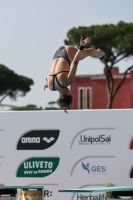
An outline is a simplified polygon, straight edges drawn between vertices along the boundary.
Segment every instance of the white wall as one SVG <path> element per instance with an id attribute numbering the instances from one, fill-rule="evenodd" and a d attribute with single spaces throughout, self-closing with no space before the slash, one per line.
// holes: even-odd
<path id="1" fill-rule="evenodd" d="M 0 112 L 0 183 L 6 185 L 44 185 L 45 190 L 49 190 L 49 197 L 45 197 L 45 199 L 53 200 L 58 199 L 69 200 L 76 199 L 76 195 L 62 193 L 58 193 L 58 189 L 105 186 L 107 182 L 111 182 L 115 185 L 120 186 L 132 186 L 133 178 L 130 178 L 130 173 L 133 166 L 133 150 L 130 149 L 130 144 L 133 137 L 133 110 L 84 110 L 80 111 L 68 111 L 68 115 L 62 111 L 31 111 L 23 112 L 15 111 Z M 36 131 L 33 133 L 38 134 L 38 140 L 37 140 L 44 149 L 38 150 L 17 150 L 17 146 L 23 135 L 31 131 Z M 105 135 L 103 136 L 106 140 L 111 139 L 107 142 L 98 142 L 90 144 L 90 142 L 84 142 L 84 136 L 94 138 L 99 137 L 99 135 Z M 40 174 L 38 170 L 49 170 L 44 167 L 48 164 L 45 162 L 51 162 L 57 168 L 50 175 L 45 176 L 46 172 Z M 31 177 L 17 177 L 17 172 L 21 165 L 21 171 L 22 175 L 26 171 L 27 174 L 32 173 Z M 50 132 L 50 139 L 53 135 L 55 143 L 53 145 L 46 149 L 46 145 L 52 145 L 51 139 L 48 144 L 45 140 L 48 136 Z M 26 143 L 30 149 L 32 144 L 34 149 L 39 147 L 38 143 Z M 59 130 L 59 138 L 57 133 L 53 133 L 48 130 Z M 23 169 L 25 165 L 30 168 Z M 32 171 L 37 171 L 35 175 Z M 39 137 L 41 133 L 43 137 Z M 32 160 L 27 160 L 32 158 Z"/>

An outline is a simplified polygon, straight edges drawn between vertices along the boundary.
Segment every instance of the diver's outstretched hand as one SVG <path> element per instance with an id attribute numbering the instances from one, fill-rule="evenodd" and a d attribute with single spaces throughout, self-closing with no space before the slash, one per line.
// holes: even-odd
<path id="1" fill-rule="evenodd" d="M 81 35 L 80 41 L 80 45 L 85 46 L 92 41 L 91 40 L 91 39 L 87 37 L 87 38 L 83 40 Z"/>
<path id="2" fill-rule="evenodd" d="M 48 89 L 48 81 L 46 77 L 46 82 L 44 86 L 44 91 L 47 87 Z"/>

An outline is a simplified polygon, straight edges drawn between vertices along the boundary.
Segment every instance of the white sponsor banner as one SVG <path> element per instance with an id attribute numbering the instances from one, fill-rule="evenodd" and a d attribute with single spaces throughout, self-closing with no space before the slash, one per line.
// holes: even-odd
<path id="1" fill-rule="evenodd" d="M 45 190 L 45 199 L 53 200 L 58 199 L 70 200 L 77 199 L 77 196 L 72 194 L 58 193 L 58 190 L 62 189 L 75 188 L 105 186 L 107 182 L 111 182 L 115 185 L 120 186 L 132 186 L 133 176 L 133 140 L 133 127 L 132 129 L 133 110 L 83 110 L 79 111 L 68 111 L 67 114 L 62 111 L 25 111 L 0 112 L 0 184 L 7 186 L 20 185 L 18 186 L 43 185 Z"/>

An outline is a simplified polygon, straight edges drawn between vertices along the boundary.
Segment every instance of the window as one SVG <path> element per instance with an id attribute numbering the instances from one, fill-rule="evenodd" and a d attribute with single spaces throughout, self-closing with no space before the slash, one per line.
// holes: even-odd
<path id="1" fill-rule="evenodd" d="M 84 107 L 84 88 L 79 88 L 78 91 L 78 109 L 83 109 Z"/>
<path id="2" fill-rule="evenodd" d="M 78 109 L 90 109 L 91 107 L 91 88 L 89 87 L 85 88 L 78 88 Z"/>
<path id="3" fill-rule="evenodd" d="M 91 108 L 91 88 L 86 88 L 86 108 L 89 109 Z"/>

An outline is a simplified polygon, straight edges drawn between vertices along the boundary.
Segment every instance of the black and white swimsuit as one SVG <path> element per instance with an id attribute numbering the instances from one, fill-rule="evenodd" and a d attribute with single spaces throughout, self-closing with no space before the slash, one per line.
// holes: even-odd
<path id="1" fill-rule="evenodd" d="M 71 62 L 69 58 L 65 47 L 60 47 L 56 52 L 53 58 L 54 61 L 55 58 L 59 58 L 62 57 L 68 61 L 69 65 L 71 65 Z M 57 75 L 63 72 L 70 72 L 68 71 L 61 71 L 55 74 L 51 75 L 48 76 L 53 76 L 53 90 L 55 90 L 55 78 L 56 80 L 56 81 L 60 87 L 64 88 L 68 88 L 63 86 L 59 83 L 59 82 L 57 78 Z"/>

